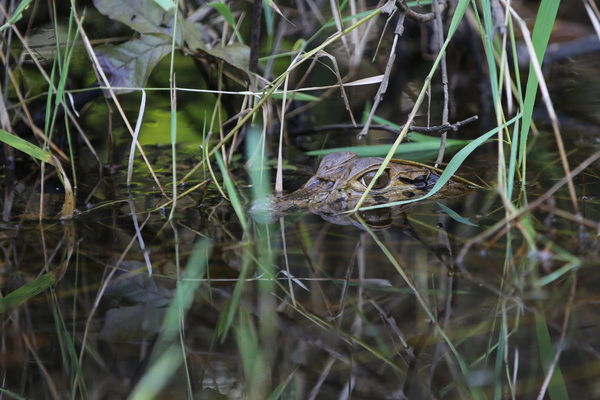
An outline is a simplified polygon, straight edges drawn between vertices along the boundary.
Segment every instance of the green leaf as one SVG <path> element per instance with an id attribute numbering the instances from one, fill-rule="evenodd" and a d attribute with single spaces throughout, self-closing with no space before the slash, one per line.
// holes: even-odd
<path id="1" fill-rule="evenodd" d="M 215 47 L 209 50 L 203 48 L 203 51 L 211 55 L 224 61 L 234 67 L 248 74 L 249 66 L 250 49 L 247 45 L 238 42 L 224 47 Z"/>
<path id="2" fill-rule="evenodd" d="M 0 141 L 1 141 L 16 149 L 29 155 L 41 161 L 45 162 L 50 163 L 51 159 L 51 153 L 44 150 L 6 131 L 0 129 Z"/>
<path id="3" fill-rule="evenodd" d="M 245 232 L 247 230 L 247 226 L 246 217 L 244 212 L 243 207 L 236 190 L 233 182 L 225 165 L 221 156 L 218 152 L 215 152 L 215 156 L 223 177 L 224 183 L 233 208 L 239 219 L 242 226 Z"/>
<path id="4" fill-rule="evenodd" d="M 207 5 L 214 7 L 224 18 L 234 31 L 237 37 L 239 42 L 243 42 L 242 37 L 236 26 L 235 20 L 231 12 L 228 7 L 225 3 L 214 2 L 212 3 L 207 3 Z"/>
<path id="5" fill-rule="evenodd" d="M 0 32 L 1 32 L 9 27 L 13 24 L 20 20 L 24 11 L 28 7 L 32 0 L 23 0 L 14 12 L 13 16 L 4 24 L 0 27 Z"/>
<path id="6" fill-rule="evenodd" d="M 416 161 L 423 161 L 436 156 L 440 146 L 440 140 L 436 138 L 431 138 L 431 140 L 420 142 L 403 143 L 399 145 L 394 154 L 395 157 Z M 392 145 L 378 145 L 354 147 L 343 147 L 321 150 L 310 151 L 305 154 L 312 156 L 321 156 L 332 152 L 343 151 L 350 151 L 355 152 L 361 157 L 383 157 L 387 155 Z M 448 140 L 446 143 L 446 151 L 452 151 L 462 147 L 469 143 L 469 141 L 455 140 Z"/>
<path id="7" fill-rule="evenodd" d="M 415 199 L 389 203 L 366 207 L 362 207 L 359 209 L 364 210 L 382 208 L 416 202 L 432 196 L 436 194 L 452 177 L 465 160 L 476 148 L 490 139 L 498 132 L 498 128 L 494 128 L 485 134 L 472 141 L 462 149 L 453 157 L 432 189 L 424 196 Z M 521 118 L 521 114 L 519 114 L 505 124 L 507 126 L 515 122 L 516 120 Z"/>
<path id="8" fill-rule="evenodd" d="M 167 35 L 171 39 L 173 35 L 174 17 L 174 7 L 167 10 L 155 1 L 139 0 L 120 1 L 108 0 L 94 0 L 94 4 L 98 11 L 104 15 L 116 21 L 121 22 L 137 32 L 144 34 L 162 34 Z M 180 43 L 180 31 L 176 42 Z M 172 1 L 166 1 L 166 3 L 172 3 Z M 161 1 L 165 4 L 165 0 Z"/>
<path id="9" fill-rule="evenodd" d="M 145 85 L 150 74 L 153 69 L 163 57 L 170 53 L 171 49 L 171 39 L 164 35 L 147 34 L 142 36 L 138 39 L 134 39 L 117 46 L 110 44 L 106 44 L 97 48 L 95 51 L 100 63 L 112 86 L 130 88 L 143 88 Z M 122 89 L 115 91 L 119 93 L 127 93 L 133 90 L 128 89 Z"/>
<path id="10" fill-rule="evenodd" d="M 154 2 L 166 11 L 168 11 L 172 9 L 176 6 L 176 3 L 172 0 L 154 0 Z"/>
<path id="11" fill-rule="evenodd" d="M 53 272 L 49 272 L 24 285 L 10 293 L 0 300 L 0 313 L 5 312 L 7 309 L 16 307 L 44 291 L 56 282 L 56 277 Z"/>
<path id="12" fill-rule="evenodd" d="M 449 216 L 456 221 L 463 224 L 477 227 L 480 226 L 474 223 L 473 223 L 467 218 L 461 216 L 455 211 L 451 209 L 445 205 L 439 202 L 436 202 L 439 207 Z"/>
<path id="13" fill-rule="evenodd" d="M 533 32 L 532 41 L 536 54 L 541 66 L 552 29 L 560 1 L 550 0 L 543 0 L 540 5 Z M 519 147 L 524 150 L 526 147 L 527 140 L 531 125 L 533 111 L 535 104 L 539 82 L 532 64 L 530 64 L 525 97 L 523 108 L 523 121 L 521 126 L 520 137 L 521 141 Z M 520 151 L 518 164 L 520 165 L 524 155 L 524 151 Z"/>
<path id="14" fill-rule="evenodd" d="M 197 52 L 202 58 L 207 54 L 224 62 L 235 69 L 240 73 L 246 76 L 246 78 L 250 75 L 249 66 L 250 48 L 245 44 L 238 42 L 226 46 L 210 48 L 205 45 L 202 31 L 198 28 L 198 24 L 188 21 L 184 21 L 184 40 L 187 46 L 192 50 Z"/>
<path id="15" fill-rule="evenodd" d="M 536 330 L 538 342 L 538 348 L 543 369 L 546 374 L 549 372 L 549 368 L 555 356 L 555 349 L 550 336 L 544 314 L 540 311 L 535 313 Z M 547 389 L 551 400 L 568 400 L 569 398 L 564 379 L 561 372 L 560 366 L 557 364 L 555 367 Z"/>
<path id="16" fill-rule="evenodd" d="M 306 93 L 296 92 L 293 99 L 297 101 L 318 101 L 319 99 L 318 97 L 307 94 Z M 274 93 L 271 95 L 271 99 L 279 100 L 283 99 L 283 93 L 281 92 L 277 92 L 279 93 Z M 287 92 L 286 99 L 290 99 L 293 93 L 294 92 Z"/>

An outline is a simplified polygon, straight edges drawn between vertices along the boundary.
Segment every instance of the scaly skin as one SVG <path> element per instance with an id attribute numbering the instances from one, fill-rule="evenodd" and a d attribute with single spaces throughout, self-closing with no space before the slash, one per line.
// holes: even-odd
<path id="1" fill-rule="evenodd" d="M 330 215 L 347 211 L 355 207 L 375 173 L 383 162 L 383 158 L 377 157 L 359 158 L 354 152 L 335 152 L 325 156 L 314 176 L 301 188 L 287 195 L 276 197 L 272 196 L 265 200 L 253 204 L 250 210 L 251 215 L 266 214 L 272 219 L 303 210 L 308 210 L 321 215 L 326 214 Z M 392 160 L 364 201 L 363 206 L 368 206 L 394 202 L 422 197 L 435 185 L 442 171 L 422 164 L 399 160 Z M 464 194 L 475 187 L 466 181 L 454 176 L 434 197 L 454 197 Z"/>

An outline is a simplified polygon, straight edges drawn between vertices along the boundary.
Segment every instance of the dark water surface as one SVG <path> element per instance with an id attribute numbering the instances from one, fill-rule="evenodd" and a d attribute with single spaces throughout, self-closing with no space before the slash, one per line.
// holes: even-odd
<path id="1" fill-rule="evenodd" d="M 269 398 L 318 399 L 535 398 L 542 390 L 581 399 L 598 397 L 600 373 L 600 274 L 598 257 L 600 208 L 599 165 L 596 161 L 574 180 L 584 223 L 576 223 L 565 187 L 505 231 L 476 239 L 487 229 L 507 217 L 504 206 L 494 190 L 477 190 L 461 198 L 422 202 L 404 211 L 392 210 L 366 213 L 353 220 L 328 222 L 316 215 L 294 215 L 270 225 L 258 224 L 245 215 L 246 230 L 233 208 L 212 183 L 205 198 L 201 189 L 179 201 L 172 222 L 168 221 L 170 207 L 148 212 L 165 203 L 151 178 L 141 182 L 144 166 L 137 160 L 136 184 L 128 191 L 123 170 L 101 178 L 83 178 L 78 187 L 78 216 L 64 223 L 53 217 L 38 221 L 40 192 L 17 185 L 13 215 L 4 222 L 0 244 L 2 293 L 6 295 L 52 270 L 56 284 L 2 314 L 0 380 L 2 389 L 26 398 L 124 399 L 139 390 L 166 379 L 160 398 Z M 562 94 L 557 101 L 572 169 L 596 151 L 600 140 L 597 75 L 586 62 L 557 65 L 553 90 Z M 552 136 L 542 110 L 537 121 L 542 130 L 528 159 L 527 182 L 520 198 L 534 201 L 564 176 Z M 489 143 L 460 171 L 489 183 L 496 182 L 495 143 Z M 146 148 L 163 182 L 170 182 L 169 148 Z M 49 181 L 44 194 L 45 216 L 57 215 L 63 198 L 56 182 Z M 179 146 L 182 174 L 199 159 L 196 144 Z M 250 199 L 243 167 L 232 170 L 247 205 Z M 206 170 L 178 192 L 211 177 Z M 189 134 L 196 127 L 195 116 L 181 124 Z"/>
<path id="2" fill-rule="evenodd" d="M 186 368 L 174 364 L 165 391 L 170 399 L 185 397 L 189 388 L 197 398 L 242 398 L 254 391 L 254 398 L 264 398 L 279 385 L 285 382 L 285 398 L 333 398 L 351 389 L 353 398 L 409 398 L 428 397 L 461 398 L 505 392 L 509 380 L 518 398 L 530 398 L 537 394 L 546 374 L 540 340 L 548 340 L 551 354 L 561 350 L 559 366 L 569 392 L 589 394 L 598 375 L 598 291 L 597 230 L 555 215 L 551 210 L 533 213 L 538 253 L 527 253 L 519 230 L 478 243 L 465 253 L 460 265 L 455 261 L 465 242 L 504 217 L 503 207 L 494 191 L 476 191 L 462 198 L 424 202 L 402 212 L 381 212 L 364 215 L 373 231 L 328 222 L 316 215 L 292 216 L 268 227 L 248 220 L 250 227 L 245 232 L 228 202 L 219 200 L 214 192 L 199 207 L 200 192 L 180 201 L 173 224 L 166 222 L 168 210 L 146 213 L 160 203 L 160 196 L 150 183 L 137 185 L 130 196 L 117 178 L 105 178 L 82 214 L 71 222 L 23 220 L 11 225 L 14 236 L 3 240 L 3 286 L 7 294 L 48 270 L 60 271 L 55 285 L 21 306 L 4 312 L 2 369 L 5 389 L 34 398 L 47 397 L 52 391 L 65 394 L 77 389 L 84 398 L 115 398 L 127 395 L 153 364 L 168 307 L 175 303 L 177 282 L 193 265 L 201 269 L 193 283 L 193 302 L 175 326 L 182 325 L 181 344 L 170 351 L 185 355 Z M 586 220 L 598 221 L 596 164 L 586 172 L 586 199 L 579 202 Z M 541 194 L 554 180 L 540 175 L 531 180 L 531 193 Z M 568 196 L 562 192 L 553 198 L 557 208 L 569 210 Z M 440 204 L 448 207 L 478 227 L 450 217 Z M 237 312 L 228 331 L 224 320 L 232 303 Z M 554 279 L 548 278 L 571 262 L 577 262 Z M 574 256 L 558 255 L 551 242 Z M 440 328 L 432 323 L 425 308 L 435 316 Z M 506 374 L 516 371 L 517 381 Z M 485 178 L 494 181 L 492 170 Z M 565 314 L 570 317 L 564 330 Z M 238 281 L 242 270 L 245 282 Z M 545 276 L 550 282 L 539 285 Z"/>

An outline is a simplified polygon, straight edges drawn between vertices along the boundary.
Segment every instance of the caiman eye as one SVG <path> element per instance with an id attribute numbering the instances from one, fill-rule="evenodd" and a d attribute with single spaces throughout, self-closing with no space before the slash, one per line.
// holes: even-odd
<path id="1" fill-rule="evenodd" d="M 385 188 L 390 183 L 390 178 L 389 171 L 385 170 L 377 179 L 374 184 L 372 189 L 377 190 Z M 366 187 L 370 184 L 375 176 L 376 171 L 372 171 L 367 173 L 362 176 L 360 180 L 362 184 Z"/>

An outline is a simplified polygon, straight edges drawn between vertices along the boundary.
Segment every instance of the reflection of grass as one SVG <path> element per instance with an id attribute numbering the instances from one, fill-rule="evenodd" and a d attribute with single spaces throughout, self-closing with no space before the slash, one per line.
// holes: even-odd
<path id="1" fill-rule="evenodd" d="M 270 76 L 259 77 L 242 62 L 249 46 L 237 43 L 245 31 L 236 11 L 227 9 L 226 3 L 213 5 L 219 11 L 202 27 L 215 42 L 215 48 L 201 42 L 197 32 L 186 38 L 150 36 L 171 56 L 169 69 L 171 159 L 170 183 L 164 176 L 154 177 L 163 194 L 161 208 L 168 207 L 171 214 L 158 233 L 139 224 L 133 206 L 126 213 L 132 214 L 132 241 L 120 256 L 118 267 L 133 246 L 140 251 L 131 257 L 144 257 L 150 276 L 152 253 L 165 232 L 171 232 L 175 240 L 173 259 L 177 275 L 174 301 L 171 304 L 131 398 L 159 397 L 169 379 L 183 372 L 191 399 L 207 374 L 217 381 L 216 358 L 233 358 L 240 369 L 233 373 L 247 399 L 329 397 L 334 387 L 350 398 L 357 382 L 369 379 L 373 386 L 397 385 L 384 394 L 415 390 L 425 397 L 501 398 L 548 394 L 552 399 L 567 397 L 567 379 L 559 362 L 573 330 L 580 329 L 571 314 L 576 310 L 578 271 L 584 265 L 569 245 L 558 242 L 538 213 L 543 206 L 553 216 L 581 221 L 570 171 L 556 121 L 553 121 L 558 153 L 565 173 L 558 185 L 533 201 L 527 197 L 530 124 L 539 87 L 545 107 L 554 115 L 538 65 L 531 65 L 525 84 L 516 64 L 517 36 L 525 37 L 532 60 L 544 52 L 553 25 L 558 1 L 542 0 L 531 42 L 516 13 L 506 13 L 506 35 L 496 29 L 490 2 L 459 0 L 440 51 L 417 92 L 407 121 L 394 121 L 406 127 L 386 149 L 387 161 L 398 151 L 432 151 L 432 140 L 402 144 L 416 115 L 423 114 L 432 84 L 444 68 L 444 56 L 460 23 L 470 24 L 480 32 L 496 126 L 469 142 L 448 143 L 462 148 L 445 167 L 445 174 L 436 185 L 436 190 L 459 169 L 478 147 L 495 139 L 496 157 L 488 160 L 498 171 L 494 189 L 503 207 L 499 218 L 495 203 L 469 205 L 474 212 L 496 220 L 463 227 L 468 237 L 450 237 L 433 223 L 423 222 L 425 234 L 415 235 L 428 251 L 415 250 L 396 237 L 371 231 L 366 223 L 356 243 L 329 227 L 314 233 L 304 222 L 265 227 L 247 220 L 238 184 L 239 143 L 246 141 L 245 164 L 251 183 L 251 198 L 261 198 L 270 193 L 266 158 L 272 154 L 268 134 L 277 120 L 283 121 L 279 139 L 277 187 L 281 187 L 285 132 L 291 102 L 302 102 L 309 110 L 351 80 L 340 72 L 346 70 L 346 55 L 364 47 L 361 36 L 367 37 L 379 28 L 374 23 L 382 9 L 361 10 L 354 0 L 326 12 L 335 16 L 327 17 L 307 40 L 300 40 L 283 51 L 274 47 L 279 42 L 273 20 L 278 18 L 274 6 L 265 7 L 268 37 L 260 59 L 264 68 L 271 60 L 278 60 Z M 55 59 L 47 78 L 45 129 L 33 129 L 39 141 L 36 146 L 8 132 L 8 124 L 0 139 L 34 159 L 54 165 L 67 191 L 63 216 L 73 216 L 76 196 L 70 190 L 70 182 L 77 183 L 76 150 L 70 130 L 67 130 L 67 157 L 52 134 L 58 118 L 58 104 L 69 105 L 68 68 L 79 36 L 86 38 L 85 18 L 81 25 L 72 13 L 68 21 L 67 38 L 57 38 Z M 193 230 L 177 219 L 181 199 L 191 193 L 179 187 L 198 171 L 208 171 L 238 216 L 233 228 L 228 227 L 211 236 L 214 244 L 204 240 L 195 245 L 190 256 L 179 250 L 190 243 L 181 238 L 179 229 Z M 216 96 L 202 106 L 201 163 L 180 172 L 175 161 L 182 126 L 177 95 L 188 88 L 178 87 L 173 53 L 181 51 L 207 65 L 213 86 L 196 91 Z M 70 331 L 59 296 L 51 295 L 53 316 L 61 357 L 72 387 L 58 389 L 31 342 L 25 344 L 45 379 L 45 388 L 55 398 L 64 397 L 60 390 L 91 396 L 87 364 L 99 358 L 87 334 L 95 328 L 90 318 L 81 339 Z M 219 315 L 210 327 L 210 346 L 195 353 L 186 316 L 206 304 Z M 139 113 L 139 126 L 120 106 L 116 90 L 140 90 L 154 72 L 149 64 L 135 80 L 111 88 L 110 79 L 103 83 L 135 139 L 144 113 Z M 228 242 L 220 258 L 235 258 L 234 284 L 211 279 L 221 260 L 210 258 L 220 240 Z M 330 69 L 335 85 L 313 88 L 311 95 L 301 92 L 305 77 L 320 63 Z M 559 187 L 570 185 L 574 214 L 554 210 L 550 201 Z M 484 259 L 491 275 L 473 268 L 476 247 L 500 257 Z M 66 243 L 63 270 L 67 269 L 76 242 L 67 228 L 60 243 Z M 13 77 L 11 89 L 31 121 L 28 100 Z M 128 46 L 148 42 L 148 35 L 162 35 L 168 27 L 158 24 L 159 32 L 138 32 Z M 328 269 L 333 257 L 349 259 L 343 277 Z M 107 273 L 88 314 L 93 315 L 114 272 Z M 23 285 L 4 298 L 13 308 L 20 304 L 9 302 L 30 287 Z M 196 231 L 224 222 L 211 214 Z M 188 30 L 193 22 L 175 13 L 174 22 Z M 579 173 L 600 157 L 594 154 L 572 171 Z M 319 249 L 328 234 L 339 247 Z M 467 299 L 475 305 L 463 314 L 463 305 L 453 299 Z M 393 265 L 398 275 L 378 275 L 382 269 Z M 137 143 L 132 140 L 130 164 L 134 162 Z M 371 76 L 370 84 L 385 82 L 386 77 Z M 149 88 L 143 99 L 166 88 Z M 39 168 L 40 180 L 43 183 L 50 171 Z M 478 289 L 487 294 L 479 309 Z M 557 312 L 546 304 L 544 296 L 551 297 Z M 449 243 L 465 242 L 459 252 Z M 362 151 L 382 151 L 374 145 Z M 38 294 L 31 290 L 22 302 Z M 67 113 L 72 122 L 77 120 L 71 111 Z M 346 91 L 337 92 L 348 102 Z"/>

